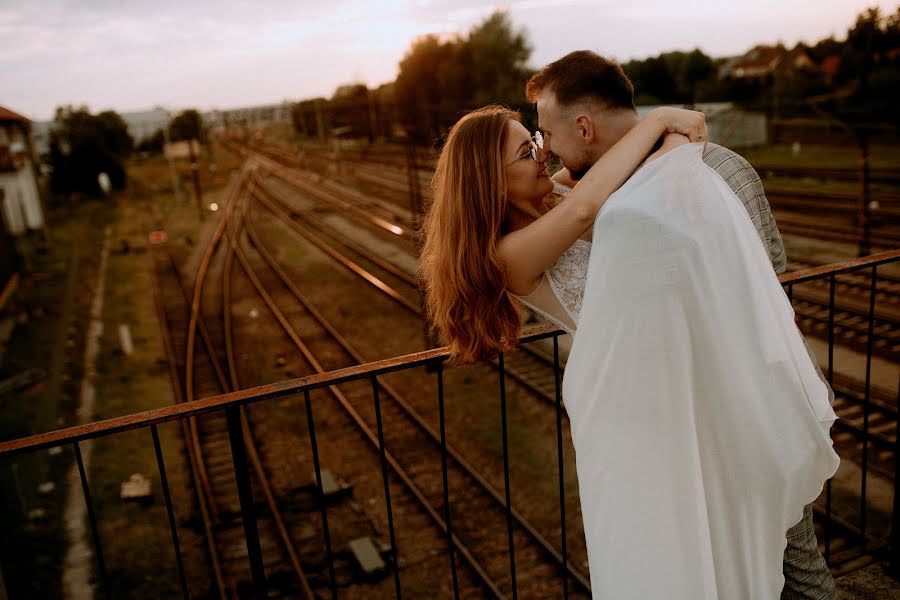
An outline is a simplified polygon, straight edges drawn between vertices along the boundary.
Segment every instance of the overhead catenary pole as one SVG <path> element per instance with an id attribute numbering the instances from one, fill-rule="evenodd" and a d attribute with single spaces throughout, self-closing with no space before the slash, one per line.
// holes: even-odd
<path id="1" fill-rule="evenodd" d="M 164 143 L 164 153 L 166 157 L 170 173 L 174 196 L 177 204 L 180 200 L 179 189 L 179 184 L 178 179 L 171 154 L 169 131 L 169 127 L 171 123 L 171 114 L 167 113 L 169 118 L 167 122 L 163 127 Z"/>
<path id="2" fill-rule="evenodd" d="M 316 100 L 314 105 L 315 109 L 316 126 L 319 142 L 326 142 L 326 137 L 325 122 L 323 110 L 323 101 L 319 100 Z"/>
<path id="3" fill-rule="evenodd" d="M 199 178 L 199 168 L 196 155 L 194 148 L 194 139 L 187 140 L 189 149 L 190 165 L 192 175 L 194 194 L 196 202 L 200 221 L 203 221 L 205 217 L 202 201 L 202 196 Z"/>
<path id="4" fill-rule="evenodd" d="M 869 120 L 871 116 L 869 86 L 869 77 L 872 61 L 872 29 L 878 25 L 874 22 L 867 32 L 865 53 L 859 88 L 863 115 L 862 122 L 857 129 L 857 138 L 860 150 L 859 167 L 859 174 L 860 186 L 858 208 L 859 246 L 859 256 L 865 256 L 870 254 L 870 232 L 871 228 L 869 198 Z"/>

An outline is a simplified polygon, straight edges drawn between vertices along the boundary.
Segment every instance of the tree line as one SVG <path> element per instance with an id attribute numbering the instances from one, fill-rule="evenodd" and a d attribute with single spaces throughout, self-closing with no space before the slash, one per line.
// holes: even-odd
<path id="1" fill-rule="evenodd" d="M 757 47 L 742 57 L 712 58 L 699 49 L 663 53 L 653 57 L 625 62 L 622 67 L 635 84 L 637 104 L 687 104 L 726 101 L 776 117 L 815 116 L 834 118 L 851 125 L 876 121 L 898 127 L 900 119 L 896 106 L 900 105 L 900 6 L 894 13 L 882 15 L 876 7 L 860 13 L 843 41 L 829 37 L 811 45 Z M 534 71 L 529 65 L 532 48 L 524 30 L 515 28 L 506 12 L 495 12 L 468 32 L 451 36 L 425 35 L 415 40 L 400 62 L 397 79 L 372 89 L 362 84 L 341 85 L 330 98 L 311 98 L 296 103 L 292 110 L 293 126 L 299 135 L 311 137 L 343 136 L 373 140 L 407 138 L 421 144 L 433 145 L 464 112 L 491 103 L 501 103 L 530 115 L 531 108 L 524 99 L 524 83 Z M 125 162 L 133 152 L 161 152 L 166 137 L 173 141 L 204 137 L 201 113 L 191 108 L 173 118 L 168 130 L 134 143 L 121 116 L 111 110 L 93 114 L 87 108 L 66 106 L 57 109 L 48 160 L 52 168 L 51 189 L 57 194 L 77 192 L 99 196 L 98 173 L 106 172 L 114 189 L 126 186 Z M 780 57 L 777 66 L 754 76 L 740 76 L 735 70 L 742 59 L 752 61 L 755 52 L 765 57 Z"/>
<path id="2" fill-rule="evenodd" d="M 742 57 L 711 57 L 699 49 L 663 53 L 646 59 L 626 61 L 622 66 L 635 85 L 637 104 L 694 104 L 704 102 L 733 102 L 744 108 L 765 112 L 771 117 L 828 116 L 852 122 L 875 119 L 896 126 L 900 124 L 895 106 L 900 105 L 900 6 L 893 14 L 882 15 L 877 7 L 860 13 L 843 41 L 830 37 L 809 45 L 799 44 L 789 49 L 782 44 L 755 47 Z M 296 104 L 293 113 L 295 130 L 302 135 L 323 135 L 327 132 L 373 138 L 390 136 L 390 125 L 414 132 L 420 142 L 431 143 L 468 110 L 491 103 L 499 103 L 531 113 L 524 97 L 524 83 L 534 71 L 528 65 L 532 49 L 524 31 L 515 29 L 506 13 L 496 12 L 462 36 L 446 37 L 427 35 L 416 39 L 400 62 L 397 79 L 372 90 L 361 84 L 339 88 L 331 98 L 307 99 Z M 741 76 L 733 66 L 753 61 L 756 53 L 760 64 L 772 59 L 779 64 L 759 74 Z"/>

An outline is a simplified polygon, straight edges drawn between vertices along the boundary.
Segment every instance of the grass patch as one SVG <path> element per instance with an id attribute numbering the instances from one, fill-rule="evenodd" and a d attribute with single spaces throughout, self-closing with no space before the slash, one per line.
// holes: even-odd
<path id="1" fill-rule="evenodd" d="M 17 322 L 2 368 L 2 376 L 7 377 L 28 369 L 41 369 L 48 375 L 41 383 L 23 391 L 0 398 L 0 439 L 12 439 L 56 429 L 73 424 L 79 393 L 79 381 L 83 373 L 83 344 L 97 269 L 103 229 L 109 222 L 110 203 L 93 201 L 70 207 L 55 206 L 47 214 L 50 241 L 42 245 L 32 244 L 22 247 L 25 260 L 22 285 L 11 310 Z M 8 593 L 11 598 L 59 598 L 62 592 L 61 574 L 66 542 L 63 526 L 67 472 L 73 458 L 71 448 L 65 448 L 63 452 L 55 455 L 44 450 L 4 459 L 0 463 L 0 484 L 2 492 L 0 551 Z M 51 482 L 56 487 L 51 491 L 39 492 L 38 486 Z M 42 511 L 43 517 L 28 520 L 28 511 Z"/>
<path id="2" fill-rule="evenodd" d="M 854 145 L 823 145 L 803 144 L 797 157 L 793 155 L 792 144 L 777 144 L 763 147 L 741 149 L 740 154 L 754 165 L 793 166 L 815 168 L 859 168 L 860 149 Z M 887 169 L 900 169 L 900 154 L 896 145 L 872 143 L 870 147 L 870 168 Z"/>

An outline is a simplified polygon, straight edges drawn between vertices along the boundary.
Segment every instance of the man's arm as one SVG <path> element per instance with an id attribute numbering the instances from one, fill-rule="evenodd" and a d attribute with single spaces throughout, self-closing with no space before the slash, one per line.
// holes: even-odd
<path id="1" fill-rule="evenodd" d="M 743 203 L 763 243 L 774 270 L 779 274 L 784 272 L 787 266 L 785 249 L 761 181 L 756 171 L 744 158 L 732 151 L 720 146 L 709 144 L 707 152 L 704 156 L 704 161 L 720 175 Z M 816 357 L 805 338 L 801 336 L 805 347 L 821 380 L 826 383 L 830 403 L 834 404 L 834 394 L 825 377 Z"/>
<path id="2" fill-rule="evenodd" d="M 710 143 L 703 161 L 720 175 L 742 202 L 754 225 L 776 273 L 781 275 L 786 269 L 787 263 L 783 241 L 774 218 L 761 181 L 755 169 L 742 157 L 729 149 Z"/>

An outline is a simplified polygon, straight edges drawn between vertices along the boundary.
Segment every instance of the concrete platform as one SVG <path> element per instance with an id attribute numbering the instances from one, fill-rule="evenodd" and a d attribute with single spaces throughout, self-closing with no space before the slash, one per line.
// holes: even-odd
<path id="1" fill-rule="evenodd" d="M 887 573 L 887 563 L 877 563 L 849 574 L 836 580 L 839 600 L 895 600 L 900 599 L 900 582 Z"/>

